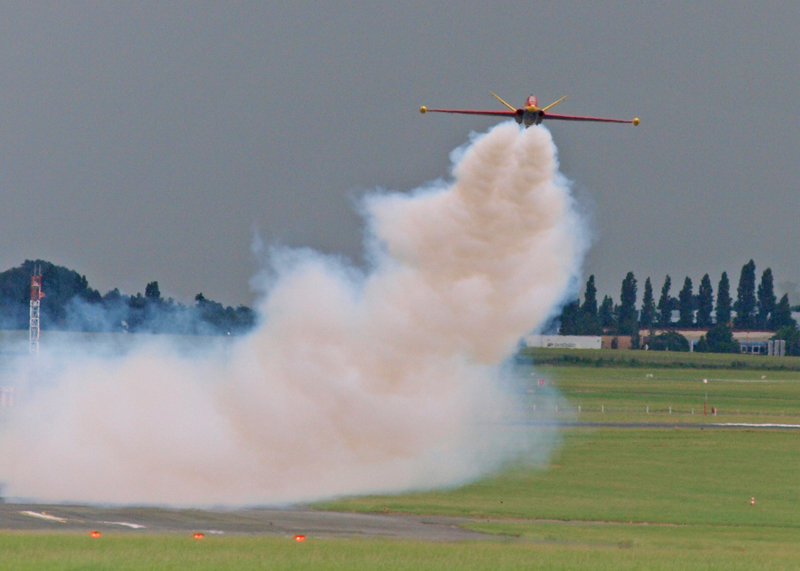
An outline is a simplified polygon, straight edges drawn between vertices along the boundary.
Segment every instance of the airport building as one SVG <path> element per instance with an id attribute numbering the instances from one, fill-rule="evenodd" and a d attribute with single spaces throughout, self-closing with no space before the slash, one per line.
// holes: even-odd
<path id="1" fill-rule="evenodd" d="M 535 348 L 572 349 L 632 349 L 632 341 L 630 336 L 605 335 L 601 336 L 585 336 L 535 335 L 531 334 L 523 338 L 525 346 Z M 775 332 L 765 331 L 733 331 L 733 338 L 740 343 L 741 353 L 746 354 L 770 356 L 786 356 L 786 342 L 782 340 L 771 340 Z M 694 350 L 701 337 L 707 334 L 707 330 L 690 329 L 692 330 L 671 330 L 683 336 L 689 341 L 690 351 Z M 649 330 L 642 330 L 639 337 L 643 339 L 650 335 Z M 656 330 L 652 333 L 658 335 L 668 330 Z"/>

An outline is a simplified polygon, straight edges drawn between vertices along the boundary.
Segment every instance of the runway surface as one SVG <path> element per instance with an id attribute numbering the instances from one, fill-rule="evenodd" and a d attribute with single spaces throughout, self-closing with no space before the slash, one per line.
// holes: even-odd
<path id="1" fill-rule="evenodd" d="M 439 541 L 450 541 L 484 539 L 497 539 L 497 537 L 461 529 L 458 524 L 476 520 L 468 518 L 390 514 L 362 514 L 316 511 L 305 508 L 277 509 L 205 510 L 178 510 L 140 507 L 106 508 L 90 506 L 80 506 L 0 503 L 0 531 L 20 531 L 89 532 L 95 530 L 105 533 L 202 533 L 206 535 L 249 534 L 287 536 L 303 535 L 307 537 L 381 537 L 399 539 L 421 539 Z"/>

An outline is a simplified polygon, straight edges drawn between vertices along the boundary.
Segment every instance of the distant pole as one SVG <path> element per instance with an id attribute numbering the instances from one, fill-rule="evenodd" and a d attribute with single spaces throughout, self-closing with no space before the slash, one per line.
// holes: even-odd
<path id="1" fill-rule="evenodd" d="M 707 416 L 707 386 L 706 386 L 705 391 L 703 412 L 704 416 Z M 703 381 L 704 385 L 707 385 L 707 379 L 703 379 Z"/>
<path id="2" fill-rule="evenodd" d="M 31 355 L 38 355 L 39 351 L 40 323 L 40 301 L 45 295 L 42 289 L 42 276 L 40 268 L 36 267 L 31 278 L 30 322 L 29 335 L 29 350 Z"/>

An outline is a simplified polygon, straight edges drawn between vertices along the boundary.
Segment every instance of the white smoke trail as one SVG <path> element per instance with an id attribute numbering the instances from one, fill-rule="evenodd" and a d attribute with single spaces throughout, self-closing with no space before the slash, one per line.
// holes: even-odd
<path id="1" fill-rule="evenodd" d="M 565 180 L 558 174 L 555 147 L 548 131 L 540 127 L 524 130 L 505 122 L 462 149 L 450 183 L 405 194 L 377 194 L 365 199 L 372 269 L 365 273 L 309 251 L 276 251 L 269 286 L 260 307 L 264 322 L 253 334 L 235 343 L 226 354 L 213 350 L 203 359 L 151 343 L 122 356 L 79 355 L 43 358 L 48 384 L 30 389 L 26 405 L 19 407 L 0 434 L 0 479 L 8 496 L 60 501 L 186 505 L 287 503 L 345 494 L 394 491 L 458 484 L 486 473 L 527 446 L 498 421 L 507 417 L 509 402 L 498 385 L 500 364 L 514 352 L 521 336 L 543 323 L 573 285 L 585 247 Z"/>

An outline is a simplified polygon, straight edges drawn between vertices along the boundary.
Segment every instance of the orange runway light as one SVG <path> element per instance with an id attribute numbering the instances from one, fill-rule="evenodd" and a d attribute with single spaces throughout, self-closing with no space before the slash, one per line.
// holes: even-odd
<path id="1" fill-rule="evenodd" d="M 204 538 L 204 535 L 205 534 L 197 532 L 199 533 L 194 533 L 193 536 L 196 539 L 200 539 Z"/>
<path id="2" fill-rule="evenodd" d="M 90 532 L 90 536 L 94 538 L 97 538 L 101 536 L 101 532 L 99 531 L 94 530 Z"/>
<path id="3" fill-rule="evenodd" d="M 297 535 L 294 537 L 295 541 L 300 542 L 304 541 L 306 539 L 304 535 Z"/>

